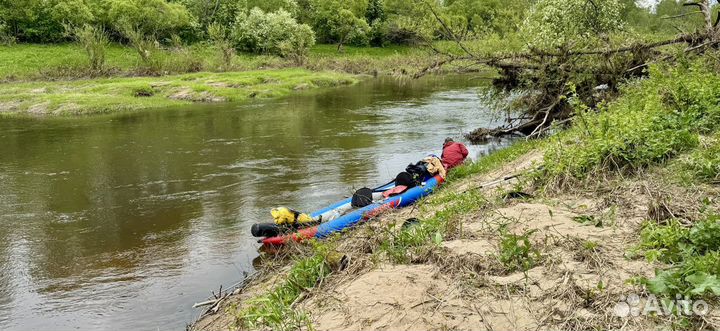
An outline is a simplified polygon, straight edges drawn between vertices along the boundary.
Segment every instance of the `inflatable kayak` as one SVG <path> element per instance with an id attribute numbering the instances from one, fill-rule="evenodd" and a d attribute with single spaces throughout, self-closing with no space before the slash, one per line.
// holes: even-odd
<path id="1" fill-rule="evenodd" d="M 350 197 L 313 212 L 309 214 L 313 221 L 311 224 L 297 224 L 293 227 L 289 228 L 277 225 L 274 223 L 257 223 L 252 225 L 251 230 L 251 234 L 256 237 L 273 237 L 278 235 L 281 233 L 299 229 L 300 228 L 315 225 L 324 222 L 335 220 L 352 209 L 353 205 L 352 197 Z M 371 190 L 373 197 L 381 197 L 383 192 L 391 189 L 395 187 L 395 181 L 390 182 L 377 187 Z"/>
<path id="2" fill-rule="evenodd" d="M 439 186 L 443 183 L 444 179 L 439 176 L 434 176 L 426 181 L 421 185 L 409 189 L 403 193 L 389 198 L 383 201 L 374 203 L 355 210 L 337 218 L 318 225 L 298 230 L 297 232 L 288 235 L 269 237 L 260 241 L 264 244 L 273 246 L 282 245 L 291 241 L 301 241 L 306 239 L 315 238 L 322 239 L 334 233 L 352 227 L 362 221 L 372 218 L 387 210 L 401 208 L 412 204 L 416 202 L 420 199 L 430 194 Z M 331 206 L 315 213 L 329 210 Z M 342 201 L 332 206 L 341 206 Z"/>

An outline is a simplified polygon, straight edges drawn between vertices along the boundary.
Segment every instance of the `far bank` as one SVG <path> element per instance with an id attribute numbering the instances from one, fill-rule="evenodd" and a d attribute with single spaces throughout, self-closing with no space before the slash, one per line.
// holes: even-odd
<path id="1" fill-rule="evenodd" d="M 297 91 L 354 84 L 359 80 L 356 75 L 326 71 L 316 72 L 303 69 L 276 69 L 239 72 L 211 73 L 207 72 L 156 77 L 134 77 L 108 78 L 50 82 L 29 82 L 0 84 L 0 115 L 25 116 L 83 115 L 137 110 L 211 102 L 236 102 L 250 99 L 280 97 Z"/>

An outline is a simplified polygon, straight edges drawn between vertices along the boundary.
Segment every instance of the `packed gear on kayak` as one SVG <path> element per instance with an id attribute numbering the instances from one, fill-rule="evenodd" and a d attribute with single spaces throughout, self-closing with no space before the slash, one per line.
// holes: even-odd
<path id="1" fill-rule="evenodd" d="M 404 173 L 400 173 L 396 178 L 396 185 L 403 185 L 407 186 L 411 188 L 415 186 L 420 185 L 425 178 L 431 177 L 431 175 L 428 171 L 426 162 L 420 161 L 414 164 L 409 164 L 406 168 Z"/>
<path id="2" fill-rule="evenodd" d="M 455 141 L 451 138 L 447 137 L 443 145 L 443 150 L 441 155 L 441 159 L 445 169 L 447 171 L 463 163 L 468 155 L 468 151 L 465 145 L 461 143 Z"/>
<path id="3" fill-rule="evenodd" d="M 351 197 L 312 213 L 302 213 L 286 207 L 279 207 L 270 211 L 275 223 L 262 223 L 254 224 L 251 229 L 253 236 L 260 237 L 275 237 L 295 231 L 304 232 L 312 227 L 317 229 L 318 224 L 326 224 L 339 219 L 346 220 L 339 224 L 349 224 L 367 216 L 358 212 L 366 210 L 375 212 L 389 208 L 396 208 L 412 202 L 419 197 L 431 192 L 433 188 L 443 182 L 447 174 L 445 159 L 430 154 L 422 160 L 409 165 L 390 182 L 372 189 L 364 187 L 355 191 Z M 455 143 L 459 146 L 452 148 L 460 151 L 459 162 L 454 150 L 443 149 L 443 157 L 457 164 L 461 163 L 468 154 L 463 144 Z M 432 184 L 426 185 L 427 180 L 431 180 Z"/>
<path id="4" fill-rule="evenodd" d="M 426 165 L 427 172 L 432 175 L 439 174 L 442 178 L 446 178 L 446 172 L 445 168 L 442 163 L 442 161 L 438 157 L 434 155 L 429 155 L 431 156 L 426 157 L 422 160 Z"/>
<path id="5" fill-rule="evenodd" d="M 299 212 L 289 208 L 285 207 L 279 207 L 271 210 L 271 214 L 274 220 L 275 224 L 282 225 L 289 225 L 306 223 L 310 223 L 314 221 L 312 217 L 307 214 Z"/>

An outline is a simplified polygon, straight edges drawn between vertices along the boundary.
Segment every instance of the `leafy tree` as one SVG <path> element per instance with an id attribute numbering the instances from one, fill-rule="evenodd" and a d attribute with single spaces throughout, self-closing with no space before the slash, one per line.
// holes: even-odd
<path id="1" fill-rule="evenodd" d="M 193 17 L 197 18 L 199 26 L 202 31 L 206 31 L 211 24 L 216 23 L 225 26 L 229 26 L 234 22 L 237 11 L 245 7 L 245 2 L 241 0 L 180 0 L 179 2 L 181 3 L 186 7 Z"/>
<path id="2" fill-rule="evenodd" d="M 275 12 L 282 9 L 290 13 L 294 16 L 298 10 L 298 3 L 294 0 L 246 0 L 245 7 L 246 9 L 259 8 L 266 12 Z"/>
<path id="3" fill-rule="evenodd" d="M 592 1 L 588 0 L 539 0 L 531 9 L 529 15 L 524 24 L 523 32 L 527 34 L 532 47 L 556 47 L 567 46 L 571 43 L 590 39 L 616 30 L 624 25 L 621 16 L 622 4 L 617 0 Z"/>
<path id="4" fill-rule="evenodd" d="M 372 24 L 375 22 L 381 22 L 385 21 L 386 17 L 384 8 L 384 4 L 382 0 L 370 0 L 368 3 L 367 8 L 365 12 L 365 17 L 366 21 Z"/>
<path id="5" fill-rule="evenodd" d="M 315 44 L 314 33 L 308 25 L 304 24 L 300 24 L 297 28 L 293 30 L 291 38 L 281 41 L 278 46 L 281 56 L 292 60 L 297 65 L 303 65 L 305 62 L 308 56 L 310 48 Z"/>
<path id="6" fill-rule="evenodd" d="M 120 32 L 127 32 L 128 28 L 135 30 L 145 36 L 164 37 L 168 37 L 177 31 L 184 28 L 188 28 L 194 25 L 194 20 L 186 7 L 179 3 L 170 3 L 164 0 L 113 0 L 109 4 L 107 17 Z"/>
<path id="7" fill-rule="evenodd" d="M 697 11 L 695 7 L 684 6 L 676 0 L 660 0 L 655 7 L 655 20 L 652 26 L 654 32 L 662 32 L 675 33 L 679 30 L 685 32 L 690 32 L 702 27 L 702 20 L 700 14 L 694 13 Z"/>
<path id="8" fill-rule="evenodd" d="M 368 25 L 366 21 L 364 26 L 359 27 L 360 23 L 357 18 L 364 21 L 364 18 L 368 4 L 367 0 L 309 0 L 314 11 L 310 15 L 313 29 L 315 32 L 319 41 L 325 43 L 340 43 L 341 36 L 338 32 L 343 32 L 341 26 L 349 24 L 351 26 L 356 25 L 361 29 Z M 354 43 L 358 42 L 361 44 L 367 40 L 367 36 L 362 36 L 358 34 L 353 34 L 350 43 Z M 340 15 L 343 10 L 347 10 L 341 18 Z"/>
<path id="9" fill-rule="evenodd" d="M 232 39 L 236 47 L 243 50 L 258 53 L 284 54 L 280 46 L 282 43 L 293 42 L 296 40 L 295 46 L 308 48 L 314 45 L 314 34 L 309 26 L 297 23 L 290 13 L 282 9 L 278 10 L 277 12 L 267 13 L 258 8 L 254 8 L 247 13 L 243 12 L 239 13 L 234 27 L 232 33 Z"/>
<path id="10" fill-rule="evenodd" d="M 467 22 L 467 29 L 474 34 L 479 35 L 490 33 L 497 33 L 502 35 L 516 31 L 521 22 L 526 10 L 532 4 L 527 0 L 512 1 L 494 0 L 448 0 L 446 4 L 447 13 L 452 15 L 461 16 L 465 18 Z"/>
<path id="11" fill-rule="evenodd" d="M 436 19 L 428 10 L 427 5 L 433 5 L 438 7 L 436 3 L 423 1 L 391 0 L 385 0 L 385 7 L 387 15 L 387 32 L 386 37 L 389 42 L 396 44 L 411 44 L 434 39 L 437 31 L 440 27 Z M 437 8 L 439 13 L 441 8 Z"/>
<path id="12" fill-rule="evenodd" d="M 349 10 L 343 8 L 338 14 L 329 21 L 331 33 L 336 36 L 338 44 L 337 51 L 342 52 L 342 46 L 349 40 L 355 40 L 355 44 L 367 45 L 368 39 L 368 34 L 370 31 L 370 27 L 364 19 L 358 18 Z"/>
<path id="13" fill-rule="evenodd" d="M 59 41 L 66 38 L 64 24 L 80 25 L 93 20 L 93 16 L 87 3 L 82 0 L 0 0 L 0 16 L 6 25 L 7 33 L 21 41 L 42 42 Z"/>

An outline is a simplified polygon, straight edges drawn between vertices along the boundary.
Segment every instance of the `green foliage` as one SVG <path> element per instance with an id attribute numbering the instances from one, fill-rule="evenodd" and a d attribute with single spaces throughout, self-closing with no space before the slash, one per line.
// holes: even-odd
<path id="1" fill-rule="evenodd" d="M 659 225 L 654 222 L 647 222 L 644 224 L 640 234 L 640 242 L 639 246 L 635 248 L 635 252 L 640 252 L 650 261 L 658 260 L 667 263 L 672 263 L 681 261 L 686 252 L 690 247 L 688 246 L 689 236 L 689 229 L 685 227 L 677 220 L 672 220 L 666 225 Z"/>
<path id="2" fill-rule="evenodd" d="M 458 15 L 464 18 L 467 23 L 466 29 L 471 33 L 478 36 L 482 36 L 492 33 L 503 35 L 517 31 L 522 22 L 522 18 L 527 8 L 531 6 L 531 1 L 517 1 L 489 0 L 480 1 L 478 0 L 454 0 L 446 2 L 447 8 L 447 12 L 452 15 Z"/>
<path id="3" fill-rule="evenodd" d="M 124 37 L 128 39 L 131 45 L 135 50 L 140 59 L 145 70 L 149 73 L 158 73 L 160 70 L 162 65 L 161 58 L 157 55 L 160 51 L 160 44 L 155 38 L 144 34 L 143 31 L 129 24 L 126 24 L 120 28 Z"/>
<path id="4" fill-rule="evenodd" d="M 228 33 L 224 26 L 217 23 L 212 23 L 208 28 L 208 36 L 220 53 L 220 57 L 222 60 L 223 67 L 222 65 L 222 70 L 230 70 L 232 66 L 232 61 L 235 55 L 235 49 L 232 44 L 228 37 Z"/>
<path id="5" fill-rule="evenodd" d="M 663 226 L 651 223 L 646 224 L 641 233 L 641 240 L 637 250 L 641 252 L 647 257 L 673 264 L 668 269 L 656 271 L 655 278 L 642 280 L 650 292 L 669 297 L 680 295 L 686 297 L 699 297 L 712 294 L 716 296 L 720 295 L 720 242 L 720 216 L 712 215 L 698 222 L 688 229 L 682 226 L 679 222 L 675 221 Z"/>
<path id="6" fill-rule="evenodd" d="M 527 231 L 521 234 L 514 234 L 508 231 L 503 227 L 500 232 L 500 239 L 498 260 L 504 265 L 508 272 L 521 271 L 526 271 L 534 267 L 541 259 L 540 251 L 531 244 L 530 237 L 536 230 Z"/>
<path id="7" fill-rule="evenodd" d="M 628 84 L 621 91 L 621 97 L 610 104 L 602 107 L 600 112 L 592 112 L 580 105 L 576 105 L 576 117 L 573 128 L 560 134 L 545 155 L 545 165 L 551 179 L 567 177 L 583 178 L 600 169 L 638 169 L 667 159 L 698 144 L 698 133 L 707 132 L 720 123 L 720 109 L 717 105 L 720 98 L 720 85 L 714 83 L 719 78 L 700 61 L 691 64 L 672 68 L 659 66 L 652 67 L 649 79 Z"/>
<path id="8" fill-rule="evenodd" d="M 330 18 L 327 23 L 330 29 L 332 35 L 336 36 L 338 43 L 338 50 L 341 50 L 342 45 L 348 42 L 354 45 L 367 45 L 369 41 L 368 38 L 368 34 L 370 31 L 370 27 L 364 19 L 358 18 L 349 10 L 345 9 L 341 9 L 340 12 Z"/>
<path id="9" fill-rule="evenodd" d="M 296 330 L 303 326 L 308 327 L 310 323 L 306 315 L 293 309 L 292 304 L 302 293 L 314 287 L 317 282 L 331 272 L 326 260 L 331 248 L 323 244 L 314 244 L 315 252 L 312 256 L 298 260 L 294 264 L 284 282 L 272 289 L 268 293 L 250 300 L 245 309 L 235 312 L 238 326 L 249 329 L 256 329 L 266 326 L 274 330 Z"/>
<path id="10" fill-rule="evenodd" d="M 694 178 L 704 182 L 712 183 L 716 183 L 720 181 L 720 135 L 716 135 L 708 145 L 703 148 L 699 148 L 688 156 L 687 158 L 680 161 L 681 170 L 690 174 L 692 178 Z"/>
<path id="11" fill-rule="evenodd" d="M 336 43 L 340 46 L 345 43 L 356 45 L 367 45 L 370 28 L 369 24 L 364 18 L 366 13 L 367 1 L 361 1 L 319 0 L 312 0 L 311 2 L 315 12 L 310 16 L 312 21 L 313 28 L 317 35 L 318 40 L 324 43 Z"/>
<path id="12" fill-rule="evenodd" d="M 184 28 L 190 28 L 194 23 L 194 19 L 186 8 L 182 4 L 169 2 L 165 0 L 115 0 L 110 2 L 107 11 L 107 20 L 130 40 L 127 34 L 127 30 L 131 30 L 135 31 L 143 36 L 152 36 L 155 38 L 160 38 L 169 37 L 172 33 Z"/>
<path id="13" fill-rule="evenodd" d="M 291 60 L 297 65 L 303 65 L 306 61 L 309 55 L 310 48 L 315 44 L 314 34 L 310 27 L 305 24 L 300 24 L 293 32 L 291 38 L 281 41 L 278 46 L 281 56 Z"/>
<path id="14" fill-rule="evenodd" d="M 90 68 L 93 72 L 101 72 L 105 63 L 105 52 L 109 43 L 108 38 L 103 29 L 88 25 L 77 28 L 71 28 L 72 34 L 74 38 L 84 49 L 88 57 Z"/>
<path id="15" fill-rule="evenodd" d="M 571 43 L 576 43 L 615 31 L 623 26 L 621 19 L 622 4 L 617 0 L 592 1 L 580 0 L 539 0 L 532 7 L 524 25 L 523 32 L 529 36 L 531 45 L 535 47 L 553 47 L 566 46 Z"/>
<path id="16" fill-rule="evenodd" d="M 384 4 L 383 0 L 369 0 L 365 13 L 365 20 L 372 24 L 385 21 L 386 18 Z"/>
<path id="17" fill-rule="evenodd" d="M 240 13 L 238 17 L 232 33 L 232 38 L 237 48 L 248 51 L 259 53 L 282 54 L 287 51 L 287 48 L 298 47 L 296 53 L 305 53 L 314 43 L 314 35 L 311 29 L 306 25 L 297 23 L 290 13 L 282 9 L 272 13 L 266 13 L 258 8 L 253 8 L 248 14 Z"/>

